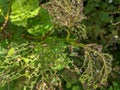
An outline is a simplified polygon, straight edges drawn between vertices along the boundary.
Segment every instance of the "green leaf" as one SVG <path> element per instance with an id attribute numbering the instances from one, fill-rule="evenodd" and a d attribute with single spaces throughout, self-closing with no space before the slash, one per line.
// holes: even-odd
<path id="1" fill-rule="evenodd" d="M 39 9 L 40 9 L 38 0 L 13 0 L 12 5 L 12 11 L 10 17 L 11 22 L 16 25 L 26 27 L 27 23 L 27 19 L 29 18 L 36 17 L 34 16 L 38 15 Z"/>
<path id="2" fill-rule="evenodd" d="M 49 15 L 48 11 L 42 8 L 40 10 L 40 15 L 34 18 L 29 19 L 28 22 L 28 31 L 29 33 L 34 35 L 37 36 L 43 35 L 49 31 L 53 28 L 53 26 L 50 15 Z"/>
<path id="3" fill-rule="evenodd" d="M 63 74 L 63 79 L 68 83 L 72 85 L 73 84 L 75 84 L 78 80 L 78 74 L 77 76 L 76 72 L 73 72 L 67 69 L 64 69 L 63 73 L 62 76 Z"/>
<path id="4" fill-rule="evenodd" d="M 66 86 L 68 88 L 70 88 L 72 85 L 69 83 L 67 83 Z"/>
<path id="5" fill-rule="evenodd" d="M 108 5 L 106 2 L 101 2 L 99 7 L 102 9 L 106 9 Z"/>
<path id="6" fill-rule="evenodd" d="M 101 12 L 99 17 L 102 22 L 106 23 L 110 22 L 111 18 L 112 19 L 109 15 L 109 13 L 105 12 Z"/>
<path id="7" fill-rule="evenodd" d="M 31 60 L 28 58 L 27 58 L 24 57 L 22 58 L 25 63 L 27 63 Z"/>
<path id="8" fill-rule="evenodd" d="M 82 89 L 78 86 L 78 85 L 74 85 L 72 88 L 72 90 L 84 90 Z"/>
<path id="9" fill-rule="evenodd" d="M 2 23 L 4 21 L 4 17 L 2 16 L 0 16 L 0 23 Z M 1 24 L 0 25 L 1 27 Z"/>
<path id="10" fill-rule="evenodd" d="M 3 24 L 4 20 L 4 16 L 6 16 L 8 9 L 9 0 L 0 0 L 0 27 L 2 22 Z"/>
<path id="11" fill-rule="evenodd" d="M 9 0 L 0 0 L 0 16 L 2 12 L 3 15 L 6 15 L 8 10 Z"/>
<path id="12" fill-rule="evenodd" d="M 15 54 L 15 49 L 13 48 L 11 48 L 8 52 L 7 56 L 11 56 L 11 55 Z"/>

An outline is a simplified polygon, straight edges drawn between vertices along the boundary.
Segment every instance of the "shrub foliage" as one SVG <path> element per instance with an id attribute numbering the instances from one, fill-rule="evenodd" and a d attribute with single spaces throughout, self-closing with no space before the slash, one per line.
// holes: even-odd
<path id="1" fill-rule="evenodd" d="M 96 89 L 97 88 L 107 84 L 107 78 L 111 71 L 111 66 L 112 56 L 108 54 L 102 52 L 102 45 L 92 44 L 87 44 L 81 41 L 87 38 L 86 32 L 86 26 L 80 23 L 83 18 L 83 2 L 80 0 L 52 0 L 48 2 L 39 5 L 39 0 L 1 0 L 0 3 L 0 34 L 0 86 L 2 90 L 14 88 L 16 90 L 55 90 L 59 89 L 60 90 L 66 87 L 68 88 L 76 83 L 83 84 L 76 87 L 72 87 L 79 90 L 83 87 L 86 90 Z M 66 86 L 64 86 L 63 82 L 67 82 Z"/>

